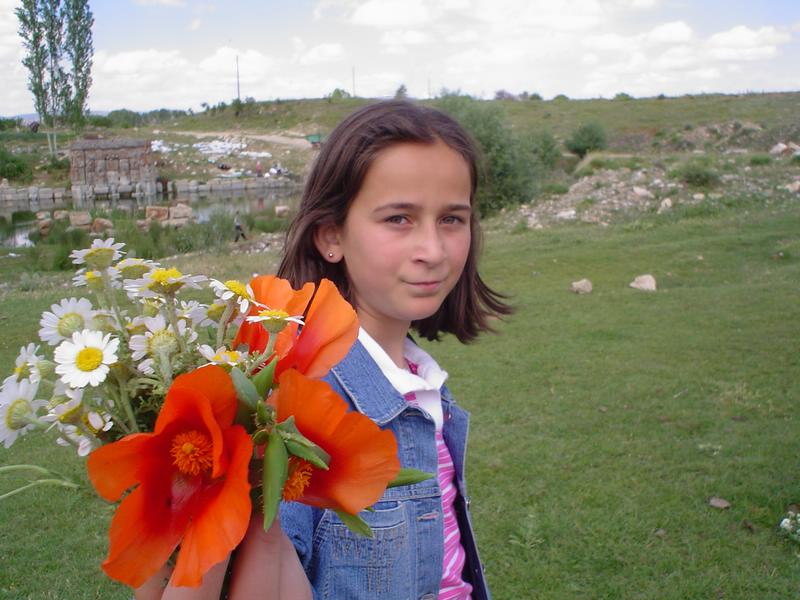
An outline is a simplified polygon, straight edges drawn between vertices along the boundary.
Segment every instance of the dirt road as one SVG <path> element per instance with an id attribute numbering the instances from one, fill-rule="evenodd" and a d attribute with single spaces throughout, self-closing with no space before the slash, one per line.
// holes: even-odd
<path id="1" fill-rule="evenodd" d="M 313 145 L 304 138 L 287 136 L 272 134 L 259 134 L 236 130 L 229 130 L 225 131 L 206 131 L 202 132 L 190 131 L 177 131 L 169 132 L 174 134 L 194 137 L 199 139 L 206 138 L 237 138 L 256 140 L 303 149 L 311 149 Z"/>

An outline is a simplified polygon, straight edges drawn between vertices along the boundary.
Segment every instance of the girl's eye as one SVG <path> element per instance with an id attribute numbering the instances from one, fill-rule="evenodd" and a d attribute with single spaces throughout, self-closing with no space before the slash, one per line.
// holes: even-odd
<path id="1" fill-rule="evenodd" d="M 393 215 L 386 218 L 386 222 L 394 224 L 403 224 L 407 222 L 407 218 L 405 216 L 401 215 Z"/>
<path id="2" fill-rule="evenodd" d="M 442 222 L 447 225 L 456 224 L 461 224 L 465 223 L 464 218 L 456 215 L 451 215 L 443 217 Z"/>

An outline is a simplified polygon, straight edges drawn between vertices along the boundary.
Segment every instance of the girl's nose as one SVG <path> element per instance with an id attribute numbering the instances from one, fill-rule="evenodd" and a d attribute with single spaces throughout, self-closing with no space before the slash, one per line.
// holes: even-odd
<path id="1" fill-rule="evenodd" d="M 420 261 L 435 265 L 443 261 L 446 256 L 446 252 L 443 237 L 435 225 L 420 226 L 416 242 L 414 259 Z"/>

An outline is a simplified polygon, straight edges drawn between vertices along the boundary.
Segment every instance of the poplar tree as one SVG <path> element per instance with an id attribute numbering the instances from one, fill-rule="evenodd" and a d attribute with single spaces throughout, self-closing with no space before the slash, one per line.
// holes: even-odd
<path id="1" fill-rule="evenodd" d="M 23 0 L 15 12 L 19 21 L 19 34 L 27 52 L 22 62 L 29 72 L 29 88 L 34 97 L 34 105 L 43 123 L 53 130 L 47 134 L 52 156 L 57 154 L 56 134 L 58 127 L 65 122 L 77 127 L 83 123 L 90 83 L 93 51 L 91 29 L 94 21 L 87 0 Z"/>

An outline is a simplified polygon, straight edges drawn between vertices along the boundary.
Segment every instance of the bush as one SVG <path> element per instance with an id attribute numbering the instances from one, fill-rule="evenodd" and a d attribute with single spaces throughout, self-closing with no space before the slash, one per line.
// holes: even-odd
<path id="1" fill-rule="evenodd" d="M 687 185 L 694 187 L 707 188 L 716 185 L 719 181 L 719 175 L 711 168 L 710 163 L 707 159 L 695 159 L 681 165 L 673 172 L 673 176 L 678 178 Z"/>
<path id="2" fill-rule="evenodd" d="M 749 162 L 751 166 L 763 166 L 768 165 L 772 162 L 772 158 L 768 155 L 764 154 L 758 154 L 750 157 Z"/>
<path id="3" fill-rule="evenodd" d="M 577 128 L 565 142 L 565 145 L 569 151 L 577 155 L 582 158 L 588 153 L 592 151 L 601 150 L 607 148 L 607 136 L 605 130 L 602 125 L 596 122 L 591 122 L 582 125 Z"/>
<path id="4" fill-rule="evenodd" d="M 800 154 L 796 154 L 794 155 L 793 155 L 790 161 L 792 164 L 796 165 L 800 165 Z"/>
<path id="5" fill-rule="evenodd" d="M 22 119 L 18 118 L 4 118 L 0 117 L 0 131 L 11 130 L 16 130 L 22 126 Z"/>
<path id="6" fill-rule="evenodd" d="M 90 126 L 100 128 L 109 128 L 113 127 L 113 123 L 112 119 L 108 116 L 94 115 L 89 115 L 87 118 L 87 124 Z"/>
<path id="7" fill-rule="evenodd" d="M 536 184 L 547 167 L 541 160 L 540 156 L 549 157 L 551 152 L 549 139 L 546 134 L 524 138 L 515 133 L 507 123 L 503 109 L 497 104 L 478 101 L 463 95 L 448 92 L 436 102 L 437 106 L 460 122 L 474 136 L 482 151 L 482 175 L 477 197 L 477 206 L 480 214 L 485 216 L 505 207 L 529 201 L 536 191 Z"/>
<path id="8" fill-rule="evenodd" d="M 24 160 L 2 147 L 0 147 L 0 178 L 4 178 L 15 181 L 25 183 L 32 181 L 32 170 L 30 165 Z"/>

